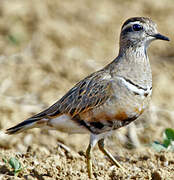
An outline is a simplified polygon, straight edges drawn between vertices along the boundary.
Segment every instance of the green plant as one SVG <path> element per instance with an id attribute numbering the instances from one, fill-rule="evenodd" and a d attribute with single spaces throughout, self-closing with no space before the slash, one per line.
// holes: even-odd
<path id="1" fill-rule="evenodd" d="M 163 142 L 161 143 L 157 141 L 155 141 L 151 144 L 154 149 L 159 152 L 162 151 L 167 151 L 165 150 L 169 151 L 173 151 L 174 153 L 174 129 L 168 128 L 166 129 L 165 130 L 163 134 Z"/>
<path id="2" fill-rule="evenodd" d="M 19 172 L 21 172 L 25 167 L 22 168 L 22 166 L 20 162 L 19 162 L 17 158 L 13 157 L 12 157 L 8 160 L 7 161 L 4 157 L 3 160 L 7 165 L 8 163 L 8 167 L 9 165 L 11 169 L 12 168 L 14 175 L 15 176 L 17 176 Z"/>

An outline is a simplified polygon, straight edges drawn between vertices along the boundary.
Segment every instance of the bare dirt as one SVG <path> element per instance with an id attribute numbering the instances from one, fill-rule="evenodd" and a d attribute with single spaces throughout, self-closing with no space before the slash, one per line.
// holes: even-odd
<path id="1" fill-rule="evenodd" d="M 94 179 L 102 180 L 103 179 L 121 180 L 128 179 L 137 179 L 170 180 L 174 179 L 174 154 L 171 152 L 157 152 L 149 145 L 155 140 L 162 140 L 163 132 L 167 127 L 174 127 L 174 52 L 173 33 L 174 25 L 173 21 L 174 13 L 174 2 L 171 0 L 146 1 L 130 0 L 86 0 L 82 1 L 78 0 L 69 1 L 45 0 L 32 0 L 28 1 L 20 0 L 1 0 L 0 5 L 0 118 L 0 130 L 0 179 L 4 180 L 9 179 L 37 179 L 41 180 L 58 179 L 88 179 L 84 154 L 89 142 L 89 135 L 70 135 L 59 132 L 34 129 L 15 136 L 8 136 L 3 133 L 4 130 L 51 105 L 78 81 L 90 73 L 102 67 L 111 61 L 118 54 L 118 44 L 120 28 L 124 20 L 133 16 L 145 16 L 150 17 L 158 24 L 159 30 L 162 34 L 166 35 L 171 38 L 171 43 L 159 41 L 153 43 L 149 49 L 149 55 L 153 71 L 153 100 L 146 114 L 137 121 L 134 131 L 137 133 L 140 144 L 136 141 L 130 142 L 138 148 L 129 149 L 127 145 L 127 134 L 128 130 L 126 127 L 119 130 L 106 140 L 106 146 L 118 160 L 126 170 L 126 174 L 111 164 L 96 147 L 93 154 L 94 172 Z M 24 168 L 15 178 L 12 170 L 8 165 L 4 163 L 3 158 L 8 159 L 15 156 L 21 163 Z"/>

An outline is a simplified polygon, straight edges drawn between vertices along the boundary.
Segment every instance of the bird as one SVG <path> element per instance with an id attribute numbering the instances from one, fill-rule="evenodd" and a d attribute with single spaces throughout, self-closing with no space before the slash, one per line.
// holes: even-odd
<path id="1" fill-rule="evenodd" d="M 89 144 L 86 151 L 86 158 L 87 170 L 89 178 L 92 178 L 93 174 L 92 167 L 92 150 L 97 143 L 99 148 L 109 159 L 113 164 L 125 171 L 124 167 L 119 163 L 109 151 L 105 148 L 104 143 L 105 138 L 112 132 L 117 129 L 127 125 L 137 119 L 148 107 L 148 105 L 151 99 L 152 89 L 152 74 L 149 59 L 147 53 L 147 49 L 150 43 L 155 40 L 162 40 L 169 41 L 169 38 L 163 35 L 158 32 L 156 23 L 147 17 L 133 17 L 126 20 L 121 27 L 118 56 L 103 68 L 91 74 L 79 82 L 73 87 L 61 98 L 51 106 L 39 113 L 6 130 L 6 133 L 10 135 L 19 133 L 32 128 L 39 127 L 37 128 L 46 127 L 68 133 L 89 133 L 90 137 Z"/>

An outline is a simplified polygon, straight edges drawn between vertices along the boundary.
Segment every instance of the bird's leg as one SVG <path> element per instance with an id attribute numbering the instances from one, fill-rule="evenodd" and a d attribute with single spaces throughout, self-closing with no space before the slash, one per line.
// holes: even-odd
<path id="1" fill-rule="evenodd" d="M 92 149 L 91 144 L 89 144 L 87 149 L 86 152 L 87 168 L 89 178 L 92 178 L 92 166 L 91 155 L 91 151 Z"/>
<path id="2" fill-rule="evenodd" d="M 110 159 L 113 163 L 114 164 L 120 168 L 121 168 L 124 173 L 125 169 L 124 170 L 123 166 L 120 166 L 122 165 L 118 162 L 116 160 L 109 151 L 104 148 L 104 139 L 100 139 L 98 142 L 99 149 Z"/>
<path id="3" fill-rule="evenodd" d="M 92 178 L 92 157 L 91 156 L 93 147 L 95 146 L 98 141 L 98 136 L 94 134 L 91 134 L 90 138 L 90 142 L 86 151 L 86 155 L 87 165 L 87 169 L 89 178 Z"/>

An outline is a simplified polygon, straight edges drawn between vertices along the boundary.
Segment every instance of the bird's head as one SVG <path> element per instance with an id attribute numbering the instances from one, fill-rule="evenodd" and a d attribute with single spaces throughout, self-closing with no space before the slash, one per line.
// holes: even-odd
<path id="1" fill-rule="evenodd" d="M 125 47 L 125 48 L 131 46 L 133 47 L 142 46 L 148 47 L 149 43 L 155 40 L 164 40 L 169 41 L 169 38 L 161 34 L 157 31 L 157 26 L 151 19 L 143 17 L 134 17 L 125 21 L 121 29 L 120 42 L 120 46 Z"/>

